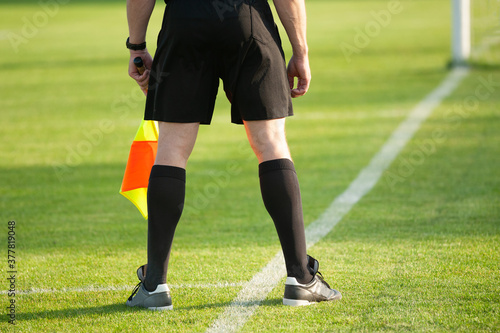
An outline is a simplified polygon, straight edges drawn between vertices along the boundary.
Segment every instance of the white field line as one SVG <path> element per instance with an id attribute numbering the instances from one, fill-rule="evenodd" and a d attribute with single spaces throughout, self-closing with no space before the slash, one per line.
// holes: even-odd
<path id="1" fill-rule="evenodd" d="M 416 132 L 424 121 L 441 102 L 445 98 L 452 93 L 464 77 L 468 74 L 468 69 L 458 68 L 451 71 L 441 84 L 412 109 L 407 117 L 396 129 L 377 154 L 373 157 L 368 166 L 364 168 L 344 192 L 334 200 L 324 213 L 315 221 L 307 227 L 306 232 L 307 248 L 311 247 L 331 231 L 334 227 L 350 210 L 357 202 L 373 188 L 385 171 Z M 247 283 L 232 302 L 219 316 L 208 329 L 207 332 L 235 332 L 247 322 L 259 305 L 286 275 L 283 256 L 281 250 L 268 264 Z"/>
<path id="2" fill-rule="evenodd" d="M 50 288 L 45 289 L 43 288 L 34 288 L 26 290 L 20 291 L 16 291 L 16 295 L 42 294 L 47 293 L 73 293 L 96 292 L 121 291 L 127 290 L 131 290 L 135 287 L 132 285 L 124 285 L 122 286 L 106 286 L 102 287 L 98 286 L 92 286 L 69 288 L 60 288 L 62 289 Z M 246 282 L 238 282 L 236 283 L 223 283 L 201 284 L 193 284 L 169 285 L 169 289 L 214 289 L 218 288 L 239 287 L 244 286 Z M 0 291 L 0 294 L 8 294 L 9 291 Z"/>

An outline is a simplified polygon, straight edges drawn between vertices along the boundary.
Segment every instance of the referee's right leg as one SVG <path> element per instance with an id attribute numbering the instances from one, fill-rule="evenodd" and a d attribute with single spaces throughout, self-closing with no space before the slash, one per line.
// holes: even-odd
<path id="1" fill-rule="evenodd" d="M 159 284 L 165 284 L 170 252 L 175 230 L 182 213 L 185 197 L 186 165 L 195 143 L 200 123 L 177 123 L 159 122 L 159 130 L 158 147 L 156 160 L 151 172 L 149 183 L 147 200 L 148 204 L 148 263 L 145 282 L 145 288 L 149 291 L 154 291 Z"/>

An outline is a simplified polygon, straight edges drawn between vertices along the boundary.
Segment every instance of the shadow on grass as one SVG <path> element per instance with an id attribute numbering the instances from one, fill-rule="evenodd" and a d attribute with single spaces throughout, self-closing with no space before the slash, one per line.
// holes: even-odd
<path id="1" fill-rule="evenodd" d="M 498 63 L 492 63 L 478 62 L 474 62 L 474 61 L 470 63 L 471 68 L 474 69 L 481 70 L 496 71 L 500 71 L 500 64 Z"/>
<path id="2" fill-rule="evenodd" d="M 202 304 L 193 306 L 179 307 L 174 306 L 174 310 L 182 310 L 186 311 L 195 310 L 199 310 L 215 308 L 219 308 L 226 307 L 232 304 L 232 302 L 225 302 L 221 303 L 214 303 Z M 261 302 L 253 301 L 243 302 L 238 305 L 241 307 L 248 307 L 256 305 L 263 306 L 272 306 L 281 305 L 282 299 L 273 299 L 265 300 Z"/>
<path id="3" fill-rule="evenodd" d="M 118 304 L 113 304 L 98 306 L 78 308 L 67 309 L 51 310 L 36 312 L 27 312 L 23 313 L 21 312 L 16 314 L 16 320 L 21 321 L 26 321 L 44 319 L 56 319 L 72 317 L 79 317 L 87 315 L 91 315 L 100 314 L 98 315 L 135 310 L 128 307 L 123 303 Z"/>
<path id="4" fill-rule="evenodd" d="M 21 321 L 28 321 L 44 319 L 55 319 L 86 316 L 112 314 L 120 312 L 124 313 L 129 312 L 134 312 L 147 311 L 142 308 L 133 308 L 129 307 L 123 303 L 117 303 L 119 304 L 114 304 L 67 309 L 51 310 L 36 312 L 27 312 L 23 313 L 21 312 L 16 314 L 16 320 Z M 229 306 L 232 302 L 220 302 L 218 303 L 211 303 L 180 307 L 174 307 L 174 311 L 186 311 L 222 308 Z M 281 299 L 269 299 L 259 303 L 262 306 L 276 306 L 281 305 Z M 258 302 L 245 302 L 240 305 L 246 307 L 259 304 Z"/>
<path id="5" fill-rule="evenodd" d="M 261 306 L 278 306 L 282 305 L 283 299 L 281 298 L 275 298 L 273 299 L 267 299 L 261 302 L 260 305 Z"/>
<path id="6" fill-rule="evenodd" d="M 473 61 L 475 60 L 467 62 L 467 68 L 475 70 L 500 71 L 500 64 L 498 63 L 491 63 L 480 61 Z M 451 59 L 447 64 L 447 69 L 449 70 L 453 68 L 454 67 L 451 61 Z"/>

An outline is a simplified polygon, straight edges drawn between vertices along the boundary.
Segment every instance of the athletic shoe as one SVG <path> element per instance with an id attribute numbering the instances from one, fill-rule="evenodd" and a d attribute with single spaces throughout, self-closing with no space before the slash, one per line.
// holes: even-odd
<path id="1" fill-rule="evenodd" d="M 145 281 L 146 274 L 147 268 L 147 264 L 140 266 L 137 270 L 137 276 L 140 281 L 144 283 Z"/>
<path id="2" fill-rule="evenodd" d="M 309 256 L 308 257 L 308 267 L 313 277 L 312 281 L 306 284 L 301 284 L 293 277 L 287 277 L 285 284 L 285 289 L 283 301 L 283 305 L 296 306 L 309 305 L 318 302 L 340 300 L 342 297 L 340 292 L 331 288 L 323 278 L 321 274 L 318 270 L 319 266 L 319 262 L 315 259 Z"/>
<path id="3" fill-rule="evenodd" d="M 147 291 L 144 286 L 144 282 L 139 282 L 128 299 L 126 303 L 128 306 L 135 307 L 133 306 L 143 307 L 152 310 L 172 310 L 173 308 L 172 302 L 169 289 L 167 284 L 162 284 L 158 285 L 155 291 L 151 292 Z"/>

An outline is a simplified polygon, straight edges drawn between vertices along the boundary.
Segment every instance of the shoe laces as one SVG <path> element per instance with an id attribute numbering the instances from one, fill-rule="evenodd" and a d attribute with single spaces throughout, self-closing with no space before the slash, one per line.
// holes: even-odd
<path id="1" fill-rule="evenodd" d="M 318 276 L 318 279 L 325 285 L 330 289 L 332 289 L 331 288 L 328 283 L 324 280 L 323 276 L 319 270 L 318 271 L 319 266 L 319 262 L 314 258 L 308 255 L 307 254 L 308 261 L 308 265 L 309 271 L 313 277 Z"/>
<path id="2" fill-rule="evenodd" d="M 131 301 L 133 297 L 138 291 L 142 283 L 142 281 L 138 283 L 135 287 L 132 293 L 128 299 L 130 301 Z"/>
<path id="3" fill-rule="evenodd" d="M 330 289 L 332 288 L 329 285 L 324 279 L 321 273 L 318 271 L 316 275 L 319 280 Z"/>

